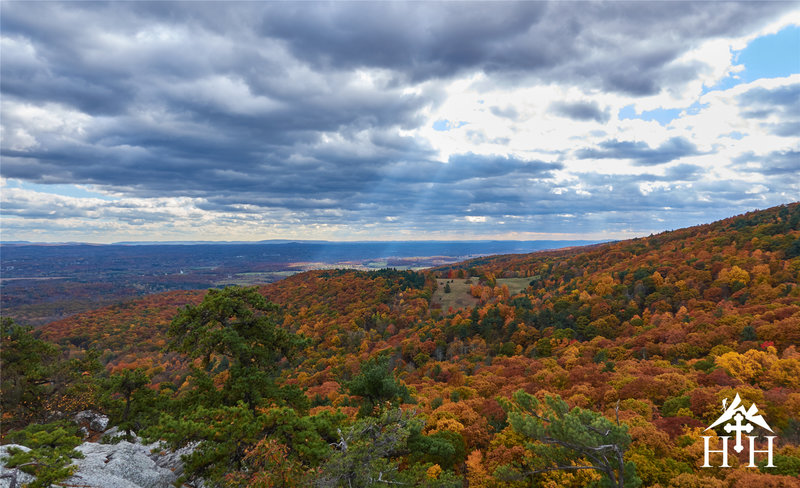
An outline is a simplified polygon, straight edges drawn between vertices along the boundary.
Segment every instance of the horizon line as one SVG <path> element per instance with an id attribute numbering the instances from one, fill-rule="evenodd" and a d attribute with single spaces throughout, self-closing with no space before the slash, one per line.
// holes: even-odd
<path id="1" fill-rule="evenodd" d="M 108 243 L 83 241 L 27 241 L 23 240 L 5 241 L 0 240 L 0 245 L 47 245 L 54 246 L 58 245 L 125 246 L 150 245 L 221 245 L 242 244 L 246 245 L 267 244 L 287 244 L 291 243 L 310 244 L 338 244 L 403 243 L 474 243 L 497 242 L 570 242 L 602 243 L 616 241 L 620 239 L 478 239 L 423 239 L 343 240 L 297 239 L 285 239 L 278 238 L 271 239 L 248 241 L 229 241 L 219 240 L 197 241 L 193 240 L 179 241 L 172 240 L 168 241 L 120 241 Z"/>

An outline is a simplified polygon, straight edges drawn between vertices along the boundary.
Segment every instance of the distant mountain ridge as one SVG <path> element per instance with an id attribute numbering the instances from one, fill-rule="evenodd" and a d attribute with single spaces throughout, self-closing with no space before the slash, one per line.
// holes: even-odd
<path id="1" fill-rule="evenodd" d="M 0 241 L 0 246 L 12 245 L 19 246 L 124 246 L 191 245 L 253 245 L 286 244 L 328 244 L 332 245 L 369 244 L 379 245 L 384 244 L 407 244 L 411 245 L 418 244 L 469 244 L 492 243 L 508 243 L 552 245 L 556 247 L 563 247 L 564 244 L 583 245 L 600 242 L 609 242 L 605 240 L 589 240 L 585 239 L 571 240 L 548 239 L 530 240 L 509 240 L 487 239 L 455 240 L 366 240 L 344 241 L 294 239 L 269 239 L 256 241 L 122 241 L 110 243 L 98 243 L 74 241 L 67 242 L 21 241 Z"/>
<path id="2" fill-rule="evenodd" d="M 295 243 L 322 244 L 332 242 L 324 240 L 303 240 L 281 239 L 268 239 L 270 240 L 250 241 L 124 241 L 112 243 L 107 245 L 124 245 L 128 246 L 145 245 L 235 245 L 258 244 L 286 244 Z"/>

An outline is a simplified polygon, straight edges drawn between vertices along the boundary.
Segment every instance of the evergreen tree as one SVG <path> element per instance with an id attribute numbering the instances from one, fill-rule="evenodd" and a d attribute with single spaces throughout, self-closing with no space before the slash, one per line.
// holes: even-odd
<path id="1" fill-rule="evenodd" d="M 624 461 L 624 454 L 631 442 L 626 426 L 608 419 L 599 413 L 577 407 L 570 409 L 565 401 L 558 397 L 547 396 L 544 403 L 520 389 L 513 396 L 513 402 L 505 402 L 504 406 L 508 411 L 508 420 L 514 431 L 528 439 L 527 448 L 535 455 L 520 466 L 505 466 L 501 471 L 502 476 L 509 479 L 529 479 L 532 483 L 538 474 L 553 471 L 567 471 L 587 469 L 597 470 L 605 474 L 603 486 L 623 488 L 634 488 L 641 485 L 633 463 Z"/>
<path id="2" fill-rule="evenodd" d="M 274 381 L 277 370 L 284 358 L 291 359 L 305 344 L 305 339 L 279 326 L 278 306 L 268 302 L 255 288 L 228 287 L 222 290 L 210 290 L 202 302 L 196 306 L 190 305 L 181 310 L 170 326 L 168 333 L 171 338 L 167 348 L 187 354 L 192 359 L 202 358 L 202 370 L 209 371 L 224 360 L 228 362 L 229 375 L 222 389 L 221 400 L 225 405 L 235 405 L 242 400 L 253 409 L 265 398 L 273 398 L 281 394 Z"/>
<path id="3" fill-rule="evenodd" d="M 389 356 L 382 355 L 371 359 L 362 364 L 360 374 L 343 385 L 348 389 L 350 394 L 362 397 L 364 401 L 359 412 L 360 416 L 370 415 L 376 407 L 385 402 L 395 403 L 409 400 L 408 388 L 396 379 L 389 366 Z"/>
<path id="4" fill-rule="evenodd" d="M 2 348 L 0 348 L 0 359 L 2 363 L 2 381 L 0 389 L 2 393 L 2 411 L 23 419 L 38 416 L 47 396 L 51 392 L 56 361 L 59 355 L 58 347 L 34 337 L 32 328 L 16 324 L 11 318 L 2 318 Z"/>
<path id="5" fill-rule="evenodd" d="M 127 436 L 130 436 L 132 428 L 137 427 L 136 417 L 144 410 L 147 410 L 148 405 L 145 405 L 144 398 L 137 402 L 133 402 L 136 396 L 154 396 L 154 392 L 144 387 L 150 384 L 150 379 L 143 369 L 139 368 L 135 369 L 126 369 L 119 373 L 112 375 L 108 378 L 108 391 L 121 395 L 125 404 L 116 410 L 123 410 L 116 415 L 118 419 L 118 425 L 125 430 Z M 135 395 L 140 392 L 145 395 Z M 146 395 L 151 392 L 153 395 Z"/>
<path id="6" fill-rule="evenodd" d="M 412 415 L 399 409 L 386 409 L 377 417 L 367 417 L 359 419 L 347 428 L 339 430 L 339 438 L 334 444 L 335 451 L 321 468 L 321 472 L 315 482 L 315 486 L 327 488 L 340 487 L 352 488 L 399 485 L 455 488 L 461 486 L 460 480 L 450 471 L 443 472 L 437 479 L 428 478 L 424 473 L 434 464 L 412 464 L 400 471 L 400 461 L 410 453 L 427 454 L 417 450 L 424 445 L 430 451 L 444 443 L 420 435 L 423 423 Z M 424 440 L 430 441 L 425 445 Z"/>

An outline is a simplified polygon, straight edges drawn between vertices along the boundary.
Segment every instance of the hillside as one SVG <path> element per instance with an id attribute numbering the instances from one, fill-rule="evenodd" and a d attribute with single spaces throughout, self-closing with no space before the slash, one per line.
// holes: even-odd
<path id="1" fill-rule="evenodd" d="M 446 439 L 450 454 L 419 459 L 397 454 L 406 471 L 416 464 L 439 469 L 470 486 L 583 486 L 601 479 L 597 471 L 553 472 L 519 478 L 532 464 L 532 448 L 510 422 L 509 400 L 520 389 L 540 399 L 556 393 L 570 406 L 599 412 L 626 425 L 631 441 L 624 459 L 633 463 L 642 486 L 800 486 L 800 247 L 800 204 L 796 203 L 649 237 L 582 248 L 480 258 L 419 273 L 408 271 L 310 271 L 258 288 L 261 294 L 281 307 L 276 319 L 282 328 L 309 339 L 293 361 L 280 362 L 279 385 L 299 387 L 309 402 L 311 416 L 340 412 L 353 420 L 365 396 L 351 385 L 380 354 L 387 358 L 397 380 L 409 390 L 403 408 L 414 411 L 426 424 L 420 433 L 427 438 Z M 193 388 L 189 365 L 201 365 L 176 351 L 164 352 L 169 324 L 182 305 L 201 303 L 203 292 L 177 292 L 145 298 L 78 315 L 41 327 L 40 337 L 60 344 L 77 357 L 86 348 L 98 349 L 102 363 L 113 373 L 141 366 L 155 387 L 170 384 L 178 396 Z M 776 435 L 776 468 L 745 468 L 748 450 L 739 453 L 731 469 L 703 469 L 703 430 L 719 416 L 723 400 L 738 393 L 747 405 L 755 402 Z M 301 446 L 281 440 L 291 459 L 308 469 L 318 469 L 326 458 L 303 455 Z M 218 363 L 207 371 L 218 389 L 232 374 Z M 475 304 L 462 309 L 439 303 Z M 445 302 L 443 283 L 451 287 Z M 452 294 L 464 295 L 459 303 Z"/>

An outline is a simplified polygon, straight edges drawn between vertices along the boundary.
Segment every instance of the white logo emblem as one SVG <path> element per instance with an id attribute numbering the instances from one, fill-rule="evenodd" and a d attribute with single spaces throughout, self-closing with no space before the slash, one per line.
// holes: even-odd
<path id="1" fill-rule="evenodd" d="M 728 433 L 736 432 L 736 443 L 733 449 L 740 454 L 744 448 L 742 444 L 742 432 L 750 433 L 755 429 L 754 424 L 769 431 L 773 432 L 763 417 L 759 415 L 757 406 L 753 403 L 746 410 L 737 392 L 732 404 L 726 407 L 727 398 L 722 401 L 724 412 L 718 419 L 705 430 L 707 431 L 724 423 L 723 430 Z M 776 436 L 764 436 L 767 440 L 768 446 L 767 450 L 755 450 L 755 440 L 758 436 L 747 435 L 749 442 L 749 467 L 756 467 L 754 456 L 758 453 L 768 453 L 767 467 L 774 467 L 773 460 L 773 441 Z M 704 454 L 704 463 L 702 467 L 712 467 L 709 462 L 709 454 L 714 451 L 722 454 L 722 463 L 719 467 L 728 467 L 728 440 L 732 436 L 719 436 L 722 441 L 722 450 L 710 450 L 709 445 L 710 436 L 703 436 L 705 445 Z"/>

